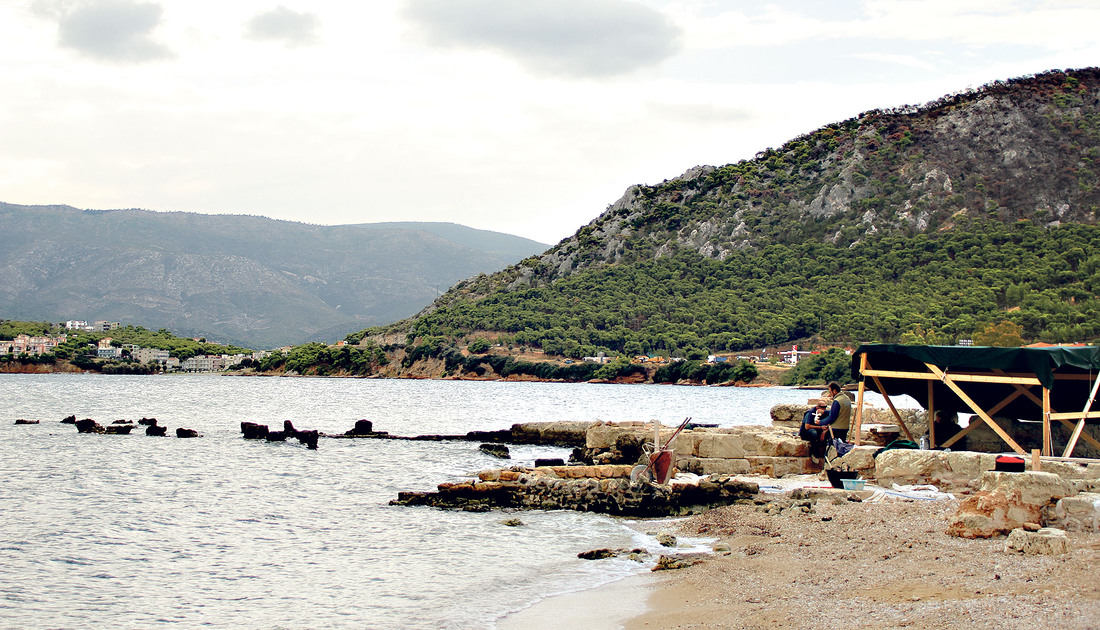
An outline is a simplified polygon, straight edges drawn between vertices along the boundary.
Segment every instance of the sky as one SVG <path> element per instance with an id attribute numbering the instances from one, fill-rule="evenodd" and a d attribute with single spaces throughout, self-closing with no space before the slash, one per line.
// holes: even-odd
<path id="1" fill-rule="evenodd" d="M 232 0 L 0 0 L 0 201 L 19 204 L 64 204 L 87 209 L 126 208 L 261 216 L 320 225 L 394 221 L 445 221 L 556 243 L 597 217 L 631 185 L 660 183 L 700 164 L 731 164 L 819 127 L 874 108 L 923 103 L 948 93 L 1046 70 L 1100 65 L 1100 0 L 781 0 L 777 2 L 684 0 Z"/>

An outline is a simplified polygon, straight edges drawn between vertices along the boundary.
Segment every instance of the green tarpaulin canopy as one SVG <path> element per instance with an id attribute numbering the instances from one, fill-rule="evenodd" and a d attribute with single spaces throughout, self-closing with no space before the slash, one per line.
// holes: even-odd
<path id="1" fill-rule="evenodd" d="M 949 375 L 962 373 L 994 375 L 998 369 L 1012 375 L 1033 377 L 1051 391 L 1051 409 L 1057 412 L 1080 412 L 1088 400 L 1095 379 L 1100 372 L 1100 346 L 1023 348 L 902 345 L 898 344 L 866 344 L 859 347 L 854 355 L 851 370 L 853 378 L 860 380 L 860 354 L 866 354 L 869 367 L 874 370 L 929 373 L 926 363 L 937 367 Z M 864 379 L 868 389 L 892 396 L 906 394 L 927 407 L 928 381 L 933 383 L 934 408 L 966 414 L 972 413 L 970 407 L 942 382 L 880 375 L 883 393 L 871 378 Z M 1015 391 L 1015 386 L 1004 383 L 967 382 L 962 384 L 965 391 L 980 407 L 987 410 L 999 404 Z M 1020 396 L 997 412 L 997 416 L 1038 420 L 1042 418 L 1042 409 L 1026 396 Z M 1037 386 L 1031 386 L 1029 391 L 1041 398 L 1042 390 Z M 1066 375 L 1079 375 L 1074 379 L 1058 378 Z"/>

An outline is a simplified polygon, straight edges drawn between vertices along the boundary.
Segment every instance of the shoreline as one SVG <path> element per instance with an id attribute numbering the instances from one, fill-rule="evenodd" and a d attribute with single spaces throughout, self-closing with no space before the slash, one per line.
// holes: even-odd
<path id="1" fill-rule="evenodd" d="M 627 576 L 596 587 L 579 591 L 548 596 L 523 609 L 509 614 L 497 620 L 493 627 L 497 630 L 559 630 L 563 628 L 585 628 L 589 630 L 619 630 L 629 627 L 630 622 L 649 611 L 649 603 L 657 587 L 661 582 L 661 576 L 648 572 Z"/>

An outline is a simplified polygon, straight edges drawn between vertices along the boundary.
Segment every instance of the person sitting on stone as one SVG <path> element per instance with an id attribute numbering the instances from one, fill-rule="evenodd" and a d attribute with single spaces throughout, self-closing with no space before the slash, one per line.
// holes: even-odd
<path id="1" fill-rule="evenodd" d="M 799 437 L 810 443 L 810 456 L 819 459 L 825 454 L 825 435 L 826 431 L 821 422 L 827 414 L 827 404 L 823 399 L 814 407 L 805 412 L 799 431 Z"/>

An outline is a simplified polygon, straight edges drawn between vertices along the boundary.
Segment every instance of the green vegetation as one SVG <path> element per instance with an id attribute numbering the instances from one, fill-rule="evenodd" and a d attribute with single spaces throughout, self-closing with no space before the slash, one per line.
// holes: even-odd
<path id="1" fill-rule="evenodd" d="M 441 350 L 449 341 L 483 330 L 510 334 L 517 344 L 541 347 L 549 353 L 576 358 L 602 352 L 630 355 L 652 353 L 685 356 L 762 347 L 818 335 L 826 343 L 895 342 L 948 342 L 974 336 L 993 324 L 1008 321 L 1018 326 L 1024 339 L 1052 342 L 1090 341 L 1100 337 L 1100 254 L 1083 255 L 1100 251 L 1100 228 L 1086 224 L 1044 228 L 1023 220 L 1010 225 L 981 218 L 959 219 L 955 230 L 907 237 L 892 235 L 869 238 L 852 247 L 823 243 L 773 244 L 759 250 L 736 252 L 721 261 L 683 250 L 666 257 L 593 269 L 538 287 L 466 298 L 453 295 L 450 303 L 412 322 L 410 337 Z M 416 348 L 405 360 L 411 364 L 418 356 Z"/>
<path id="2" fill-rule="evenodd" d="M 830 348 L 824 352 L 811 355 L 800 360 L 798 364 L 784 374 L 782 384 L 786 385 L 809 384 L 836 382 L 842 385 L 853 382 L 851 375 L 851 357 L 845 352 L 838 348 Z"/>
<path id="3" fill-rule="evenodd" d="M 380 347 L 372 345 L 361 347 L 347 345 L 333 347 L 314 342 L 294 347 L 285 358 L 279 353 L 273 353 L 259 362 L 259 369 L 267 371 L 283 368 L 288 372 L 292 371 L 305 375 L 324 376 L 339 373 L 360 376 L 373 374 L 378 368 L 389 363 L 386 354 Z"/>

